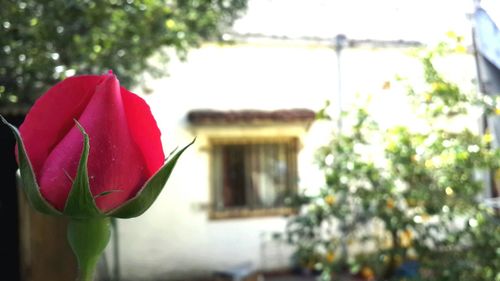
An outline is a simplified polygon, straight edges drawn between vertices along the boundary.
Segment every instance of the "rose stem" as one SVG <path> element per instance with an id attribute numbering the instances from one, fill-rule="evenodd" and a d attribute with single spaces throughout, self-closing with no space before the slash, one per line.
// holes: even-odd
<path id="1" fill-rule="evenodd" d="M 101 218 L 81 219 L 71 219 L 68 225 L 67 234 L 69 243 L 77 259 L 79 271 L 79 281 L 93 281 L 96 266 L 99 259 L 109 241 L 110 235 L 110 219 L 106 217 Z"/>

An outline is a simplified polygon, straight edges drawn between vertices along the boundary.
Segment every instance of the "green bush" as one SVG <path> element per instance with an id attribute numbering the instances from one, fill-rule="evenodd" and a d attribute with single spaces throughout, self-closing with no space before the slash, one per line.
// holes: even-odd
<path id="1" fill-rule="evenodd" d="M 29 106 L 46 90 L 55 83 L 75 74 L 100 74 L 112 69 L 120 79 L 121 85 L 128 87 L 141 83 L 142 74 L 146 71 L 157 77 L 167 74 L 166 67 L 174 49 L 180 59 L 185 59 L 189 49 L 198 46 L 205 40 L 219 41 L 222 35 L 245 10 L 247 5 L 247 0 L 228 1 L 224 0 L 107 0 L 103 1 L 91 0 L 53 0 L 49 1 L 31 0 L 3 0 L 0 6 L 0 107 Z"/>
<path id="2" fill-rule="evenodd" d="M 408 95 L 422 113 L 419 117 L 426 125 L 424 130 L 417 131 L 410 127 L 399 126 L 385 131 L 379 130 L 366 109 L 361 107 L 352 112 L 353 125 L 334 135 L 329 143 L 317 150 L 318 167 L 324 172 L 325 184 L 315 196 L 298 195 L 292 202 L 300 210 L 297 216 L 290 218 L 286 233 L 287 240 L 295 246 L 298 264 L 319 271 L 323 280 L 334 280 L 337 273 L 347 271 L 368 280 L 426 280 L 483 281 L 500 280 L 500 221 L 493 209 L 484 205 L 481 198 L 484 188 L 484 174 L 488 171 L 495 171 L 499 168 L 500 151 L 491 148 L 492 135 L 488 134 L 481 135 L 463 127 L 459 130 L 452 130 L 448 125 L 465 119 L 470 108 L 484 107 L 487 114 L 497 111 L 494 101 L 465 93 L 454 83 L 445 79 L 434 67 L 435 60 L 448 54 L 456 47 L 441 43 L 436 49 L 419 51 L 428 91 L 420 92 L 408 85 Z"/>

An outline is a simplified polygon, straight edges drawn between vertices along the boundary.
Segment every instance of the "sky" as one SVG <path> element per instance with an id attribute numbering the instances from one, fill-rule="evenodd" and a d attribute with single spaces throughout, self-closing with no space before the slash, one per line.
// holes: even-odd
<path id="1" fill-rule="evenodd" d="M 453 31 L 462 35 L 469 35 L 471 27 L 466 14 L 472 10 L 474 0 L 249 0 L 247 14 L 235 22 L 234 32 L 241 34 L 258 34 L 271 36 L 306 37 L 332 38 L 338 34 L 344 34 L 351 39 L 414 40 L 424 42 L 433 42 L 442 38 L 446 32 Z"/>

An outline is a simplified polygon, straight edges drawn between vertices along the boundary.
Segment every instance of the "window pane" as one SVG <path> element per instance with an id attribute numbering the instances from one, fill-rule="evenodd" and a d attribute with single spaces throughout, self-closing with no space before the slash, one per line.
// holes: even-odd
<path id="1" fill-rule="evenodd" d="M 216 144 L 213 148 L 212 166 L 214 190 L 215 208 L 219 210 L 227 208 L 270 208 L 282 206 L 284 199 L 294 187 L 294 179 L 296 174 L 295 161 L 296 155 L 291 142 L 281 143 L 259 143 L 237 144 Z"/>
<path id="2" fill-rule="evenodd" d="M 279 200 L 280 194 L 284 189 L 284 185 L 280 178 L 281 178 L 279 166 L 282 165 L 286 165 L 286 163 L 280 163 L 278 156 L 278 147 L 284 147 L 284 145 L 272 144 L 263 144 L 261 145 L 257 145 L 258 149 L 258 157 L 259 161 L 252 171 L 252 180 L 255 187 L 254 189 L 256 194 L 258 207 L 273 207 L 280 204 Z"/>
<path id="3" fill-rule="evenodd" d="M 224 207 L 246 206 L 245 177 L 244 146 L 238 145 L 228 145 L 223 147 L 223 160 L 223 167 L 222 171 L 223 177 L 223 197 Z"/>

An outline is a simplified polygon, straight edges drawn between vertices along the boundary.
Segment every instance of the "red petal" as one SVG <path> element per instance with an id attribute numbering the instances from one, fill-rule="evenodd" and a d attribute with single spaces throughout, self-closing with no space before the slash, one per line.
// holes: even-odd
<path id="1" fill-rule="evenodd" d="M 41 97 L 37 101 L 33 106 L 19 129 L 25 145 L 30 160 L 38 180 L 42 166 L 54 146 L 56 146 L 74 125 L 74 119 L 78 118 L 90 99 L 96 87 L 104 77 L 101 76 L 80 76 L 68 78 L 59 83 L 50 89 Z"/>
<path id="2" fill-rule="evenodd" d="M 122 87 L 121 92 L 129 129 L 132 138 L 141 151 L 146 163 L 150 177 L 164 164 L 165 157 L 161 141 L 161 134 L 156 122 L 147 103 L 140 97 Z"/>
<path id="3" fill-rule="evenodd" d="M 79 122 L 89 135 L 90 141 L 90 151 L 88 165 L 89 179 L 91 191 L 94 196 L 110 190 L 114 192 L 96 199 L 97 206 L 103 211 L 107 211 L 120 205 L 134 195 L 149 177 L 144 159 L 140 150 L 133 140 L 130 134 L 124 109 L 118 81 L 113 75 L 105 75 L 105 80 L 97 86 L 95 93 L 79 118 Z M 82 149 L 82 136 L 78 129 L 74 126 L 70 131 L 57 145 L 52 151 L 43 166 L 40 183 L 42 195 L 57 208 L 61 210 L 64 206 L 71 184 L 66 173 L 72 178 L 74 178 Z"/>

